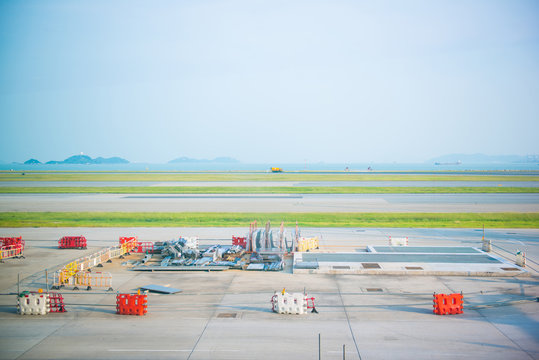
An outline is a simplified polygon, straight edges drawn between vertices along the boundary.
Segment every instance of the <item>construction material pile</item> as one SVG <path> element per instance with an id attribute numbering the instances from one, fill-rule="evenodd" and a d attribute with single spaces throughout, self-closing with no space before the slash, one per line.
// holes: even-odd
<path id="1" fill-rule="evenodd" d="M 213 245 L 200 248 L 198 238 L 194 237 L 181 238 L 163 242 L 155 242 L 152 253 L 148 252 L 140 264 L 136 264 L 133 270 L 219 270 L 235 269 L 248 270 L 278 271 L 283 269 L 282 255 L 271 253 L 267 253 L 247 252 L 243 245 Z"/>

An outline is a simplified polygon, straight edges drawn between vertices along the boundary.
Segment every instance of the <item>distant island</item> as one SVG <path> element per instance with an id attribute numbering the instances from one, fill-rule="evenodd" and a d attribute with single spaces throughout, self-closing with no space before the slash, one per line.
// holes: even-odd
<path id="1" fill-rule="evenodd" d="M 44 164 L 128 164 L 129 161 L 119 157 L 114 157 L 108 158 L 98 157 L 94 159 L 86 155 L 74 155 L 62 161 L 49 161 Z M 42 164 L 41 162 L 35 159 L 30 159 L 24 162 L 25 165 Z"/>
<path id="2" fill-rule="evenodd" d="M 167 163 L 221 163 L 239 163 L 239 161 L 233 158 L 229 157 L 218 157 L 211 160 L 205 159 L 196 159 L 185 157 L 181 157 L 170 161 Z"/>

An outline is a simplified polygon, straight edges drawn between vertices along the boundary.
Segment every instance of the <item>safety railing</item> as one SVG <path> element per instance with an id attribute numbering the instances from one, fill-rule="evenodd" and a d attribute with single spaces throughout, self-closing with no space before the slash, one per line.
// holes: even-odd
<path id="1" fill-rule="evenodd" d="M 7 246 L 0 248 L 0 260 L 6 259 L 10 258 L 23 257 L 23 254 L 24 246 L 21 244 L 17 245 L 13 245 Z"/>
<path id="2" fill-rule="evenodd" d="M 149 248 L 150 244 L 153 250 L 153 243 L 140 245 L 139 244 L 136 237 L 121 237 L 119 245 L 107 248 L 69 263 L 55 273 L 53 284 L 53 288 L 59 289 L 60 287 L 71 286 L 78 289 L 79 286 L 86 286 L 89 291 L 92 287 L 107 288 L 112 290 L 112 276 L 108 273 L 90 273 L 88 270 L 114 258 L 116 258 L 132 251 L 136 251 L 137 247 L 145 247 Z"/>

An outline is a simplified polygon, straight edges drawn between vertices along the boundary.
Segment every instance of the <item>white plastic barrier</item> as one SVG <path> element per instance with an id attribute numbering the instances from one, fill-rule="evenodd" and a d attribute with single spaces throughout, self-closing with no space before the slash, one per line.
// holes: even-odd
<path id="1" fill-rule="evenodd" d="M 392 246 L 408 246 L 408 237 L 404 237 L 394 238 L 390 236 L 389 237 L 389 245 Z"/>
<path id="2" fill-rule="evenodd" d="M 50 300 L 48 294 L 41 294 L 24 294 L 22 297 L 18 295 L 18 310 L 19 314 L 23 315 L 27 314 L 32 315 L 46 315 L 50 310 Z"/>
<path id="3" fill-rule="evenodd" d="M 122 249 L 119 247 L 111 247 L 109 251 L 109 258 L 114 258 L 118 257 L 122 255 Z"/>
<path id="4" fill-rule="evenodd" d="M 525 267 L 526 260 L 525 253 L 526 252 L 518 251 L 516 254 L 516 265 L 521 267 Z"/>
<path id="5" fill-rule="evenodd" d="M 280 314 L 303 314 L 307 313 L 307 301 L 306 296 L 302 293 L 297 293 L 289 294 L 285 292 L 284 294 L 280 293 L 276 293 L 272 299 L 273 309 L 276 312 Z"/>

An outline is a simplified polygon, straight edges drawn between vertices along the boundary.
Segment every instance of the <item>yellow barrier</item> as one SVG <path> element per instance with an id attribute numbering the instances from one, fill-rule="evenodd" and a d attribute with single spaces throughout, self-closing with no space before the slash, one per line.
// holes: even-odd
<path id="1" fill-rule="evenodd" d="M 107 289 L 112 291 L 112 277 L 110 273 L 106 272 L 97 272 L 93 273 L 87 272 L 82 273 L 77 273 L 74 277 L 74 284 L 76 289 L 79 286 L 87 286 L 88 291 L 93 287 L 109 288 Z"/>
<path id="2" fill-rule="evenodd" d="M 7 246 L 3 247 L 0 251 L 0 260 L 6 259 L 9 258 L 18 257 L 23 255 L 23 247 L 20 245 L 10 245 L 12 246 Z"/>
<path id="3" fill-rule="evenodd" d="M 134 238 L 118 246 L 110 247 L 86 257 L 78 259 L 66 265 L 55 274 L 53 287 L 58 288 L 62 286 L 73 286 L 77 289 L 77 286 L 87 286 L 89 290 L 93 287 L 105 287 L 112 290 L 112 276 L 108 273 L 94 273 L 84 272 L 89 269 L 109 260 L 123 255 L 133 250 L 137 245 L 137 239 Z"/>
<path id="4" fill-rule="evenodd" d="M 303 238 L 298 239 L 297 246 L 297 251 L 300 252 L 305 252 L 311 250 L 320 248 L 319 247 L 319 242 L 318 237 L 309 238 L 305 238 L 301 237 Z"/>
<path id="5" fill-rule="evenodd" d="M 134 239 L 131 240 L 123 243 L 122 245 L 121 243 L 122 255 L 129 252 L 135 248 L 137 242 L 135 237 Z"/>

